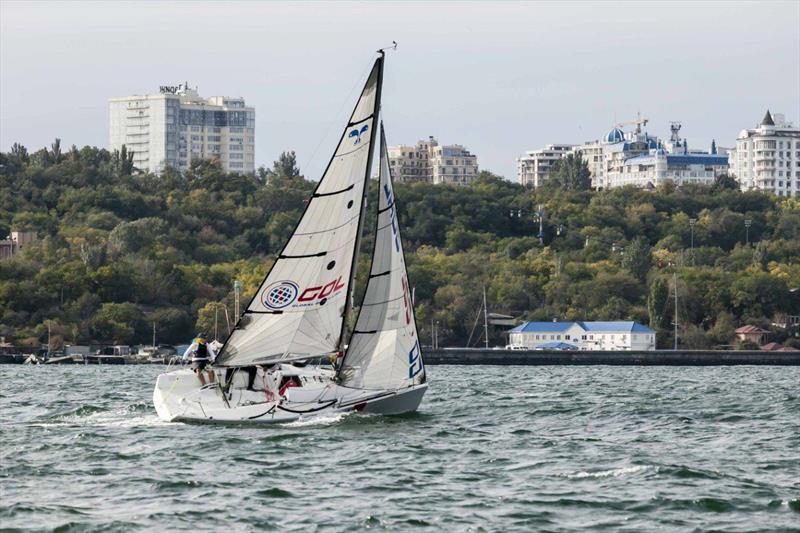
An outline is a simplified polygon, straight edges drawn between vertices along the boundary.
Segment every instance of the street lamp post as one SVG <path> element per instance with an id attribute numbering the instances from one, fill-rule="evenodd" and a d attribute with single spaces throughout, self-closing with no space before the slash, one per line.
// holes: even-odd
<path id="1" fill-rule="evenodd" d="M 543 204 L 539 204 L 537 214 L 539 225 L 539 231 L 538 236 L 540 240 L 540 244 L 543 244 L 543 238 L 544 236 L 543 231 L 544 209 Z"/>
<path id="2" fill-rule="evenodd" d="M 690 244 L 691 254 L 692 266 L 695 266 L 694 243 L 694 227 L 697 221 L 694 217 L 689 219 L 690 231 Z"/>
<path id="3" fill-rule="evenodd" d="M 240 297 L 241 285 L 240 281 L 236 280 L 234 282 L 234 299 L 236 314 L 236 318 L 238 322 L 240 315 Z"/>
<path id="4" fill-rule="evenodd" d="M 752 220 L 750 219 L 745 219 L 744 224 L 745 224 L 746 232 L 746 245 L 749 245 L 749 228 L 750 228 L 752 224 Z"/>

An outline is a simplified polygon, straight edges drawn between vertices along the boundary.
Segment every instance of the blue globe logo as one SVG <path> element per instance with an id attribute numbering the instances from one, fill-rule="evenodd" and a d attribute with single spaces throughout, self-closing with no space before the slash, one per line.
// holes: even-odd
<path id="1" fill-rule="evenodd" d="M 298 285 L 291 281 L 279 281 L 268 286 L 264 291 L 262 295 L 262 302 L 265 307 L 272 309 L 281 309 L 286 307 L 295 301 L 299 292 Z"/>

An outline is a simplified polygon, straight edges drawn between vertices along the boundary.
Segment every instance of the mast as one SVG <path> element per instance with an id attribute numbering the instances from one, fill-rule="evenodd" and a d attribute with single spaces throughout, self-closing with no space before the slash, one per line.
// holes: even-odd
<path id="1" fill-rule="evenodd" d="M 678 347 L 678 293 L 677 278 L 677 274 L 675 271 L 673 274 L 674 296 L 674 350 L 677 351 Z"/>
<path id="2" fill-rule="evenodd" d="M 348 326 L 347 322 L 352 308 L 357 262 L 364 222 L 365 217 L 370 174 L 373 165 L 374 143 L 371 138 L 364 179 L 364 187 L 361 202 L 361 209 L 352 260 L 350 278 L 347 286 L 345 298 L 345 305 L 342 317 L 342 326 L 337 347 L 339 351 L 344 350 L 346 333 Z M 378 59 L 378 74 L 375 99 L 373 111 L 373 124 L 377 123 L 377 117 L 380 110 L 385 53 L 382 49 L 377 51 L 380 55 Z"/>
<path id="3" fill-rule="evenodd" d="M 487 308 L 486 293 L 485 286 L 483 286 L 483 298 L 484 318 L 484 322 L 485 348 L 487 349 L 489 348 L 488 329 L 488 313 Z"/>

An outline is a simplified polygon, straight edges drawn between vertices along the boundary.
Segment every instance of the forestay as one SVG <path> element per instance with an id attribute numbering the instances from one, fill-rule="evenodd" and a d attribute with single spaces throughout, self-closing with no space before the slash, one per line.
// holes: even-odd
<path id="1" fill-rule="evenodd" d="M 425 375 L 404 258 L 383 130 L 381 126 L 381 148 L 378 214 L 372 262 L 364 299 L 340 372 L 341 382 L 344 386 L 363 389 L 387 389 L 394 390 L 426 382 Z"/>
<path id="2" fill-rule="evenodd" d="M 292 235 L 221 350 L 216 364 L 223 366 L 241 366 L 321 355 L 334 351 L 339 347 L 344 315 L 352 281 L 353 266 L 364 202 L 364 189 L 369 175 L 368 168 L 371 162 L 372 142 L 380 101 L 380 90 L 383 62 L 383 57 L 377 59 L 333 156 Z"/>

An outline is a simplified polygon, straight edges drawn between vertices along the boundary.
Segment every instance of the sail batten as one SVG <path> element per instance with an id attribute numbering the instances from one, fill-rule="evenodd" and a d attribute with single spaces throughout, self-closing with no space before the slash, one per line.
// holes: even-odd
<path id="1" fill-rule="evenodd" d="M 324 355 L 337 349 L 341 344 L 345 314 L 352 289 L 352 276 L 363 215 L 364 196 L 373 150 L 375 125 L 380 103 L 383 57 L 378 57 L 331 158 L 290 238 L 286 243 L 220 352 L 217 363 L 222 366 L 240 366 Z"/>
<path id="2" fill-rule="evenodd" d="M 418 338 L 399 229 L 384 134 L 381 126 L 381 156 L 379 190 L 379 201 L 375 225 L 375 240 L 367 285 L 352 337 L 339 372 L 340 382 L 343 386 L 355 388 L 381 390 L 396 390 L 424 383 L 426 378 Z"/>

